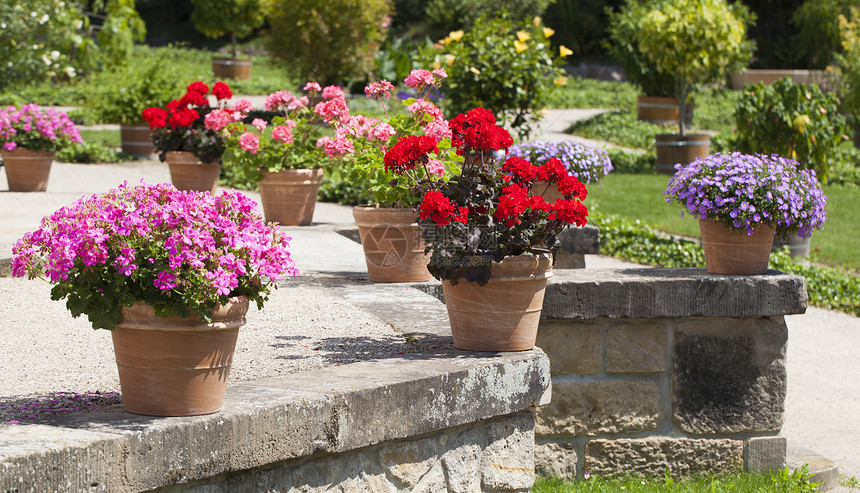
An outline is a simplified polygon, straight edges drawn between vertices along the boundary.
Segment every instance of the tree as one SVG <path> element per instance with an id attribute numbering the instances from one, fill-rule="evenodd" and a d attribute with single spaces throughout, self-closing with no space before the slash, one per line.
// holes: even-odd
<path id="1" fill-rule="evenodd" d="M 233 58 L 237 58 L 237 39 L 246 37 L 253 33 L 254 29 L 261 27 L 265 20 L 260 0 L 192 0 L 194 9 L 191 15 L 191 19 L 196 29 L 208 37 L 217 38 L 229 33 L 231 38 L 231 53 Z"/>

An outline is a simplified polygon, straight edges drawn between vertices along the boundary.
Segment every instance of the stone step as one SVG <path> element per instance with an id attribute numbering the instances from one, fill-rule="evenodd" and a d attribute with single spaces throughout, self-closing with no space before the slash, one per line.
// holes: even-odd
<path id="1" fill-rule="evenodd" d="M 786 466 L 793 471 L 807 464 L 811 482 L 819 483 L 819 492 L 834 490 L 839 487 L 839 482 L 838 465 L 831 460 L 826 458 L 811 450 L 804 447 L 789 444 L 786 453 Z"/>

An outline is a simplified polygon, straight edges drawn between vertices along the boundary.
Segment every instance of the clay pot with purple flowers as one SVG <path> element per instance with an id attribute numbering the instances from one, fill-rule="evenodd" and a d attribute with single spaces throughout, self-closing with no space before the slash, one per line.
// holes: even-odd
<path id="1" fill-rule="evenodd" d="M 767 269 L 768 260 L 775 235 L 784 239 L 790 236 L 808 237 L 814 228 L 821 228 L 826 218 L 825 207 L 827 200 L 819 184 L 814 170 L 802 169 L 796 161 L 773 155 L 735 153 L 717 154 L 698 159 L 678 170 L 670 180 L 665 194 L 667 202 L 676 201 L 683 205 L 688 213 L 699 219 L 707 271 L 716 274 L 763 274 Z"/>

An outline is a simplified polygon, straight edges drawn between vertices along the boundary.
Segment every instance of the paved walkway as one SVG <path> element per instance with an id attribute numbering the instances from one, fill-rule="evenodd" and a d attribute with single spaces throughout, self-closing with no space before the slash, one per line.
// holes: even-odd
<path id="1" fill-rule="evenodd" d="M 787 437 L 790 447 L 806 447 L 838 463 L 841 475 L 860 477 L 860 378 L 860 360 L 856 349 L 860 340 L 860 318 L 836 312 L 810 307 L 806 314 L 787 317 L 789 340 L 787 360 L 788 383 L 784 426 L 781 434 Z M 167 166 L 156 161 L 138 161 L 125 164 L 93 165 L 54 163 L 46 193 L 8 193 L 5 173 L 0 171 L 0 273 L 10 257 L 13 243 L 26 232 L 36 229 L 42 217 L 84 195 L 106 191 L 125 181 L 136 183 L 142 179 L 149 183 L 169 181 Z M 314 258 L 320 254 L 314 243 L 314 229 L 291 228 L 295 259 L 305 264 L 305 270 L 313 270 Z M 565 138 L 557 132 L 567 127 L 569 120 L 597 110 L 562 110 L 548 113 L 540 140 L 556 140 Z M 317 209 L 314 223 L 335 226 L 352 224 L 351 208 L 322 202 Z M 585 257 L 587 267 L 610 267 L 627 265 L 609 257 L 590 255 Z M 28 301 L 4 299 L 3 305 Z M 357 260 L 344 267 L 353 268 L 362 264 Z M 249 194 L 253 199 L 258 200 L 257 194 Z M 852 491 L 846 487 L 835 491 Z"/>

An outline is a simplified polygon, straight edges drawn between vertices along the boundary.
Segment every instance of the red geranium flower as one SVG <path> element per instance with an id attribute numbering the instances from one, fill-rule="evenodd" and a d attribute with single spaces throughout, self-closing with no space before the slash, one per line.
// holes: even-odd
<path id="1" fill-rule="evenodd" d="M 399 139 L 397 143 L 386 152 L 383 158 L 385 169 L 388 172 L 402 173 L 409 169 L 414 169 L 418 164 L 427 159 L 427 155 L 431 152 L 439 152 L 438 146 L 436 140 L 431 137 L 424 135 L 410 135 Z"/>
<path id="2" fill-rule="evenodd" d="M 201 95 L 205 95 L 209 92 L 209 87 L 201 81 L 195 81 L 188 86 L 187 89 L 188 92 L 193 92 L 198 93 Z"/>
<path id="3" fill-rule="evenodd" d="M 501 169 L 511 174 L 518 183 L 527 183 L 532 181 L 536 175 L 538 168 L 522 158 L 516 156 L 512 156 L 506 160 Z"/>
<path id="4" fill-rule="evenodd" d="M 584 184 L 582 184 L 578 178 L 572 175 L 570 175 L 561 179 L 558 184 L 559 191 L 566 196 L 578 197 L 581 200 L 585 200 L 587 196 L 587 190 Z"/>
<path id="5" fill-rule="evenodd" d="M 537 174 L 537 178 L 542 181 L 553 182 L 551 183 L 557 182 L 563 178 L 568 176 L 568 173 L 563 163 L 556 158 L 551 158 L 545 162 L 542 166 L 539 167 Z"/>
<path id="6" fill-rule="evenodd" d="M 463 155 L 465 151 L 462 147 L 466 145 L 475 150 L 483 151 L 507 149 L 513 144 L 513 140 L 508 131 L 498 126 L 495 118 L 491 112 L 482 108 L 474 108 L 468 112 L 457 116 L 448 123 L 452 133 L 452 145 L 458 148 L 457 153 Z"/>
<path id="7" fill-rule="evenodd" d="M 161 108 L 155 107 L 151 107 L 144 110 L 142 114 L 143 119 L 148 122 L 151 130 L 157 128 L 164 127 L 167 123 L 167 111 Z"/>
<path id="8" fill-rule="evenodd" d="M 434 190 L 425 194 L 421 204 L 419 206 L 419 217 L 422 219 L 429 219 L 433 221 L 439 226 L 445 226 L 449 225 L 452 219 L 466 224 L 468 213 L 467 207 L 455 207 L 448 198 L 439 191 Z"/>
<path id="9" fill-rule="evenodd" d="M 171 115 L 168 122 L 171 128 L 175 128 L 189 126 L 200 117 L 196 110 L 189 108 L 182 108 Z"/>
<path id="10" fill-rule="evenodd" d="M 212 88 L 212 92 L 215 97 L 219 100 L 231 99 L 233 94 L 227 84 L 219 81 L 220 82 L 216 82 Z"/>
<path id="11" fill-rule="evenodd" d="M 502 194 L 499 198 L 499 204 L 493 216 L 500 222 L 504 222 L 506 226 L 511 227 L 521 222 L 519 216 L 529 208 L 529 197 L 526 190 L 515 184 L 503 188 Z"/>
<path id="12" fill-rule="evenodd" d="M 575 224 L 582 227 L 587 222 L 585 218 L 588 214 L 587 208 L 580 201 L 570 200 L 561 198 L 554 201 L 550 206 L 552 211 L 548 218 L 550 220 L 556 220 L 571 224 Z"/>
<path id="13" fill-rule="evenodd" d="M 194 91 L 189 90 L 179 101 L 179 105 L 204 106 L 208 106 L 208 100 L 204 94 Z"/>

